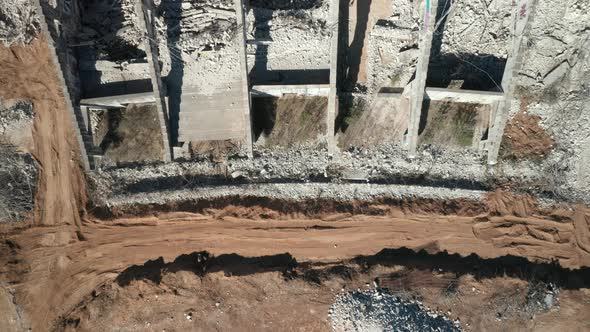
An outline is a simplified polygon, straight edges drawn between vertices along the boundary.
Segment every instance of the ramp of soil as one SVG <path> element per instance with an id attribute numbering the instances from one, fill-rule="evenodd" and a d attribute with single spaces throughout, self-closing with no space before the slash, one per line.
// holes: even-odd
<path id="1" fill-rule="evenodd" d="M 40 224 L 49 225 L 66 223 L 75 224 L 80 223 L 80 213 L 85 207 L 85 187 L 83 175 L 79 162 L 79 153 L 70 116 L 67 110 L 55 68 L 49 54 L 47 41 L 39 35 L 30 45 L 24 46 L 0 47 L 0 98 L 7 100 L 24 100 L 33 102 L 35 114 L 33 134 L 34 146 L 32 153 L 39 165 L 39 181 L 34 220 Z"/>

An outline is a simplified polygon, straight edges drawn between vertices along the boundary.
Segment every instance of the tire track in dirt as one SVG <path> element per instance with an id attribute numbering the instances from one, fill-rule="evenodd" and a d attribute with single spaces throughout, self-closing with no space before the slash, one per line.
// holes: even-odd
<path id="1" fill-rule="evenodd" d="M 175 213 L 139 218 L 116 219 L 112 222 L 95 220 L 82 223 L 80 236 L 69 226 L 32 228 L 10 237 L 16 250 L 4 258 L 20 262 L 15 267 L 26 267 L 26 271 L 5 274 L 13 276 L 10 282 L 15 285 L 17 302 L 29 312 L 36 312 L 35 317 L 45 317 L 52 322 L 73 308 L 99 285 L 114 279 L 129 266 L 142 264 L 160 257 L 168 263 L 181 255 L 198 251 L 207 251 L 214 255 L 233 254 L 250 257 L 288 253 L 299 262 L 336 262 L 362 255 L 373 255 L 385 248 L 408 248 L 414 250 L 425 250 L 431 254 L 445 252 L 465 257 L 472 254 L 485 259 L 511 255 L 526 258 L 531 261 L 550 262 L 556 259 L 563 266 L 571 268 L 590 266 L 590 254 L 578 249 L 572 220 L 557 221 L 539 216 L 523 218 L 510 216 L 468 217 L 404 213 L 393 216 L 342 215 L 338 218 L 313 219 L 297 218 L 286 220 L 257 220 L 228 216 L 212 212 L 212 215 L 185 213 Z M 46 321 L 32 319 L 33 330 L 42 330 Z"/>

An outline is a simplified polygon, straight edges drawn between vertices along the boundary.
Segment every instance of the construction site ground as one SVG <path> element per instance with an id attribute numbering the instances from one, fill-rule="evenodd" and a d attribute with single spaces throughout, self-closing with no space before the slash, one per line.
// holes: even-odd
<path id="1" fill-rule="evenodd" d="M 553 32 L 566 33 L 573 28 L 578 35 L 560 42 L 573 65 L 561 58 L 557 68 L 551 61 L 556 57 L 544 47 L 545 35 L 526 51 L 543 53 L 542 60 L 525 65 L 523 72 L 540 95 L 534 101 L 518 94 L 503 137 L 505 142 L 500 166 L 492 171 L 477 152 L 467 150 L 443 151 L 424 146 L 414 160 L 399 146 L 376 145 L 389 134 L 401 138 L 407 119 L 402 114 L 384 114 L 384 100 L 368 104 L 376 111 L 351 113 L 349 130 L 342 135 L 343 152 L 337 156 L 318 149 L 281 149 L 303 137 L 308 142 L 325 129 L 322 120 L 325 100 L 312 100 L 313 115 L 306 117 L 307 101 L 282 105 L 291 111 L 286 122 L 277 125 L 276 149 L 257 149 L 255 158 L 224 159 L 222 154 L 236 150 L 240 143 L 230 139 L 189 142 L 192 155 L 210 155 L 212 160 L 144 164 L 84 171 L 73 118 L 45 34 L 15 38 L 25 45 L 0 46 L 0 102 L 9 106 L 21 100 L 33 104 L 32 140 L 17 148 L 34 158 L 38 171 L 34 208 L 24 221 L 0 223 L 0 331 L 184 331 L 197 330 L 322 331 L 339 330 L 335 322 L 356 324 L 334 307 L 339 297 L 357 290 L 389 293 L 447 319 L 464 331 L 590 331 L 590 225 L 588 155 L 589 104 L 581 98 L 584 63 L 588 15 L 575 0 L 568 0 L 567 10 L 554 10 L 556 0 L 540 2 L 540 16 L 566 22 Z M 329 6 L 305 9 L 320 16 L 314 47 L 291 59 L 290 66 L 309 59 L 321 72 L 327 59 L 325 17 Z M 488 17 L 495 27 L 505 21 L 501 6 L 481 2 L 482 10 L 465 9 L 448 19 L 463 22 L 471 15 Z M 542 91 L 557 81 L 554 71 L 565 66 L 571 71 L 572 86 L 560 85 L 557 100 L 547 100 Z M 507 33 L 485 36 L 487 53 L 503 54 Z M 459 46 L 472 52 L 478 42 L 458 42 L 458 33 L 443 39 L 442 50 Z M 434 135 L 429 141 L 455 147 L 468 135 L 453 137 Z M 373 1 L 368 19 L 372 25 L 382 12 L 389 13 L 380 1 Z M 205 86 L 223 60 L 206 72 L 198 72 L 192 79 Z M 290 132 L 282 125 L 299 120 L 310 124 L 305 132 Z M 290 17 L 268 11 L 281 26 L 290 26 Z M 163 1 L 174 16 L 182 12 L 180 3 Z M 171 63 L 164 63 L 173 78 L 184 70 Z M 271 64 L 287 49 L 279 45 L 271 53 Z M 376 138 L 362 140 L 381 119 L 391 123 L 375 126 Z M 290 32 L 269 29 L 278 38 L 288 39 Z M 185 47 L 194 50 L 210 46 L 199 42 Z M 227 14 L 234 11 L 229 1 L 221 0 Z M 314 33 L 303 30 L 294 35 L 298 40 Z M 193 58 L 193 68 L 212 63 Z M 553 24 L 538 18 L 536 29 Z M 352 19 L 368 14 L 350 9 Z M 466 121 L 483 129 L 485 120 Z M 358 80 L 372 78 L 360 68 Z M 237 62 L 224 68 L 236 75 Z M 168 34 L 167 25 L 159 24 L 159 34 Z M 371 34 L 360 28 L 359 39 Z M 356 51 L 371 47 L 363 41 Z M 129 119 L 127 130 L 133 129 L 134 119 Z M 473 27 L 486 31 L 481 22 Z M 172 35 L 182 41 L 194 39 Z M 167 60 L 179 61 L 170 53 Z M 181 61 L 193 55 L 181 54 Z M 363 142 L 375 149 L 363 149 Z"/>

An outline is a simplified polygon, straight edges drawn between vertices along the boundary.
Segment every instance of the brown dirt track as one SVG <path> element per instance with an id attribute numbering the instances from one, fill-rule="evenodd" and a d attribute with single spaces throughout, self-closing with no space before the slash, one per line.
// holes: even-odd
<path id="1" fill-rule="evenodd" d="M 466 256 L 474 253 L 484 260 L 509 255 L 528 258 L 532 261 L 548 262 L 556 258 L 564 266 L 571 267 L 590 266 L 587 238 L 580 238 L 575 235 L 587 233 L 590 211 L 580 209 L 575 213 L 567 213 L 551 218 L 539 216 L 516 217 L 512 216 L 486 216 L 472 217 L 406 214 L 401 210 L 386 216 L 372 216 L 326 215 L 324 219 L 258 220 L 186 213 L 174 213 L 151 217 L 85 222 L 77 233 L 69 226 L 34 228 L 8 237 L 4 244 L 4 267 L 2 272 L 16 291 L 16 302 L 27 312 L 36 314 L 28 318 L 34 330 L 43 330 L 48 322 L 56 322 L 60 316 L 66 315 L 99 286 L 116 278 L 131 265 L 141 265 L 160 256 L 168 263 L 181 255 L 205 250 L 214 255 L 235 254 L 245 257 L 263 257 L 287 252 L 299 262 L 315 262 L 332 263 L 353 258 L 359 255 L 372 255 L 385 248 L 407 248 L 435 253 L 444 252 Z"/>

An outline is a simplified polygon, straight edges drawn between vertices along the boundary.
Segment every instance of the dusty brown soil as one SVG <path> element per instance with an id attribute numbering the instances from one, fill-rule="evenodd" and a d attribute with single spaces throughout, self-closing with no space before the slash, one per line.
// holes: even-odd
<path id="1" fill-rule="evenodd" d="M 33 219 L 35 223 L 46 225 L 65 224 L 79 224 L 81 212 L 86 203 L 84 176 L 79 163 L 79 149 L 73 130 L 71 118 L 66 108 L 64 99 L 53 63 L 50 59 L 47 43 L 43 37 L 39 37 L 27 46 L 0 47 L 0 96 L 7 100 L 27 100 L 32 102 L 36 113 L 33 128 L 34 147 L 32 153 L 39 165 L 39 177 L 38 192 L 36 196 L 36 206 Z"/>
<path id="2" fill-rule="evenodd" d="M 115 163 L 124 163 L 141 162 L 162 160 L 163 152 L 163 142 L 161 136 L 160 128 L 156 106 L 151 104 L 143 104 L 137 105 L 131 104 L 125 109 L 108 111 L 107 115 L 109 120 L 109 129 L 102 143 L 100 144 L 104 151 L 104 157 Z"/>
<path id="3" fill-rule="evenodd" d="M 57 330 L 86 331 L 140 330 L 155 331 L 220 331 L 331 331 L 329 309 L 337 293 L 351 289 L 382 287 L 403 298 L 417 299 L 429 307 L 453 319 L 459 319 L 464 329 L 468 331 L 537 330 L 585 330 L 590 328 L 590 290 L 562 290 L 558 295 L 556 305 L 550 309 L 526 299 L 535 284 L 519 278 L 506 276 L 480 276 L 476 270 L 465 273 L 414 266 L 389 264 L 383 261 L 375 263 L 349 261 L 336 264 L 309 266 L 292 262 L 287 254 L 248 260 L 238 256 L 226 255 L 210 258 L 211 264 L 197 263 L 198 253 L 178 258 L 170 264 L 154 261 L 125 272 L 124 277 L 100 286 L 74 309 L 60 320 Z"/>
<path id="4" fill-rule="evenodd" d="M 44 42 L 39 39 L 28 47 L 0 48 L 0 92 L 5 98 L 33 100 L 37 114 L 34 127 L 34 155 L 41 165 L 40 191 L 37 197 L 36 220 L 45 226 L 2 233 L 0 240 L 0 321 L 6 322 L 3 329 L 41 331 L 66 329 L 81 330 L 289 330 L 329 330 L 327 310 L 335 294 L 343 288 L 365 287 L 374 280 L 399 292 L 419 297 L 427 304 L 457 316 L 473 330 L 587 330 L 590 312 L 588 297 L 590 256 L 590 210 L 582 206 L 544 212 L 532 198 L 493 192 L 484 203 L 422 201 L 355 205 L 345 211 L 317 206 L 313 217 L 300 210 L 284 211 L 289 204 L 263 207 L 247 206 L 212 206 L 197 213 L 155 213 L 150 216 L 103 220 L 88 218 L 77 226 L 84 204 L 84 185 L 69 117 Z M 528 278 L 539 277 L 552 279 L 562 288 L 558 306 L 546 313 L 539 312 L 533 321 L 505 309 L 509 299 L 516 298 L 518 306 L 526 291 Z M 452 295 L 441 295 L 451 281 L 457 285 Z M 498 310 L 507 318 L 494 324 Z"/>
<path id="5" fill-rule="evenodd" d="M 262 257 L 288 253 L 298 262 L 310 262 L 321 265 L 354 258 L 360 255 L 374 255 L 385 248 L 407 248 L 392 256 L 395 263 L 437 264 L 446 269 L 466 259 L 466 266 L 488 267 L 494 271 L 504 271 L 504 255 L 510 267 L 518 266 L 525 271 L 548 268 L 561 275 L 564 283 L 574 283 L 574 289 L 587 287 L 587 270 L 569 273 L 561 268 L 544 264 L 555 260 L 562 266 L 572 268 L 590 266 L 589 237 L 590 210 L 580 207 L 573 211 L 557 211 L 551 215 L 536 214 L 539 210 L 533 205 L 497 203 L 498 198 L 491 197 L 498 209 L 490 214 L 466 216 L 413 213 L 395 208 L 380 216 L 341 214 L 326 214 L 321 218 L 260 219 L 257 213 L 249 214 L 246 208 L 232 207 L 219 210 L 212 209 L 203 214 L 173 213 L 141 218 L 121 218 L 110 221 L 91 220 L 84 223 L 78 232 L 68 226 L 35 228 L 5 236 L 0 273 L 15 291 L 15 301 L 24 313 L 25 321 L 35 330 L 44 330 L 49 322 L 57 322 L 59 317 L 67 314 L 103 283 L 110 283 L 113 279 L 127 280 L 138 271 L 131 267 L 162 257 L 156 266 L 174 261 L 178 256 L 204 250 L 214 255 L 234 254 L 246 257 Z M 240 267 L 233 262 L 223 269 L 226 275 L 210 281 L 222 288 L 227 275 L 252 274 L 256 284 L 267 284 L 264 278 L 280 278 L 276 276 L 257 277 L 253 274 L 230 269 Z M 274 312 L 268 318 L 283 316 L 273 302 L 263 302 L 258 309 Z M 248 303 L 257 298 L 264 299 L 266 292 L 258 293 L 256 285 L 244 300 Z M 226 318 L 225 327 L 231 326 L 232 319 L 247 320 L 246 309 L 235 309 L 245 311 Z M 295 292 L 302 285 L 284 286 L 278 284 L 276 292 Z M 182 301 L 177 299 L 181 303 L 191 303 L 186 309 L 200 310 L 203 300 Z M 413 256 L 413 250 L 423 250 L 431 254 L 442 253 L 442 256 Z M 526 216 L 501 215 L 515 209 L 519 210 Z M 93 325 L 100 316 L 96 312 L 88 317 Z M 160 315 L 172 309 L 163 304 Z M 138 308 L 137 316 L 130 321 L 146 315 Z M 159 280 L 150 273 L 146 272 L 148 280 Z M 240 284 L 232 285 L 232 279 L 227 287 L 241 288 Z M 244 294 L 237 291 L 235 301 Z M 508 275 L 519 277 L 518 271 Z M 258 324 L 255 318 L 250 324 Z"/>
<path id="6" fill-rule="evenodd" d="M 540 116 L 528 114 L 522 110 L 518 114 L 507 123 L 503 134 L 501 149 L 501 156 L 505 159 L 544 159 L 552 149 L 554 145 L 554 141 L 551 137 L 539 124 L 541 119 Z"/>

